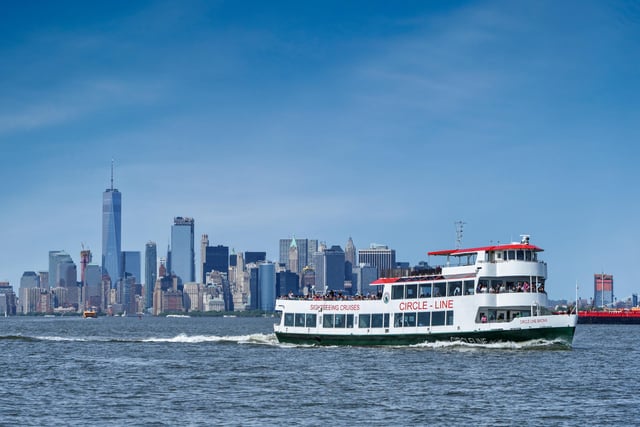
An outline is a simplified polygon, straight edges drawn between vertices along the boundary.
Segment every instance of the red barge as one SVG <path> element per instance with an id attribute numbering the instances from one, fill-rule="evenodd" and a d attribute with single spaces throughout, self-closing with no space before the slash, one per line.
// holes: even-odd
<path id="1" fill-rule="evenodd" d="M 599 311 L 578 311 L 578 324 L 640 324 L 640 308 L 634 308 L 632 309 L 609 310 Z"/>

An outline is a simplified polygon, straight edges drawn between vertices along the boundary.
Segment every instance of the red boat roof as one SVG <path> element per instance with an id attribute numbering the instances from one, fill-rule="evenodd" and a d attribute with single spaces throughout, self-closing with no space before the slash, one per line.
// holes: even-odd
<path id="1" fill-rule="evenodd" d="M 510 250 L 525 249 L 532 250 L 536 252 L 542 252 L 543 249 L 534 245 L 529 244 L 517 243 L 513 243 L 511 244 L 496 245 L 464 249 L 460 249 L 444 250 L 428 252 L 428 255 L 433 255 L 437 256 L 444 255 L 464 255 L 476 253 L 482 251 L 493 251 Z"/>
<path id="2" fill-rule="evenodd" d="M 383 285 L 387 283 L 394 283 L 398 281 L 399 279 L 399 277 L 394 277 L 390 278 L 380 278 L 369 284 L 372 285 Z"/>

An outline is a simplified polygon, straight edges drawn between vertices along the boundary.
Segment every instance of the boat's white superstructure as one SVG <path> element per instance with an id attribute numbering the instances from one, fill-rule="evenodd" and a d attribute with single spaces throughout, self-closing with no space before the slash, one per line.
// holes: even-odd
<path id="1" fill-rule="evenodd" d="M 404 277 L 382 278 L 373 283 L 379 290 L 374 297 L 347 297 L 331 292 L 322 296 L 300 297 L 290 296 L 276 299 L 276 311 L 281 312 L 280 322 L 274 326 L 276 337 L 282 342 L 330 345 L 399 345 L 441 340 L 483 343 L 506 341 L 525 341 L 535 339 L 560 339 L 571 344 L 578 316 L 571 314 L 556 315 L 547 309 L 547 294 L 545 290 L 547 265 L 537 258 L 542 249 L 529 243 L 529 236 L 523 236 L 522 242 L 473 248 L 430 252 L 429 255 L 447 257 L 443 266 L 414 272 Z"/>

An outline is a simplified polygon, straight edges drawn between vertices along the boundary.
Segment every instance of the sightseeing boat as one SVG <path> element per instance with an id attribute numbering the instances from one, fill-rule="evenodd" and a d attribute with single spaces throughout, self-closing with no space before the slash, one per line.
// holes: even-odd
<path id="1" fill-rule="evenodd" d="M 546 278 L 548 265 L 537 257 L 544 250 L 531 244 L 525 234 L 520 242 L 465 249 L 457 249 L 429 252 L 430 256 L 443 257 L 443 265 L 414 272 L 401 277 L 383 277 L 372 283 L 379 291 L 372 297 L 361 296 L 347 297 L 335 292 L 301 297 L 290 295 L 276 299 L 276 310 L 280 315 L 280 320 L 273 328 L 279 342 L 301 344 L 330 345 L 409 345 L 438 341 L 453 341 L 485 344 L 499 342 L 519 342 L 539 339 L 553 341 L 558 340 L 571 345 L 578 317 L 575 313 L 555 314 L 547 308 Z"/>

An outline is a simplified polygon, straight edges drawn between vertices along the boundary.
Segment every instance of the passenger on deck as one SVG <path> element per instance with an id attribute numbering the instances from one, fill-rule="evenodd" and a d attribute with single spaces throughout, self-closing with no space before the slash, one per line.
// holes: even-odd
<path id="1" fill-rule="evenodd" d="M 461 293 L 460 287 L 456 287 L 454 291 L 454 296 L 459 296 Z"/>
<path id="2" fill-rule="evenodd" d="M 483 312 L 481 315 L 481 323 L 487 323 L 487 318 L 485 314 Z"/>
<path id="3" fill-rule="evenodd" d="M 524 282 L 523 289 L 524 292 L 528 292 L 530 291 L 530 287 L 528 282 Z"/>

